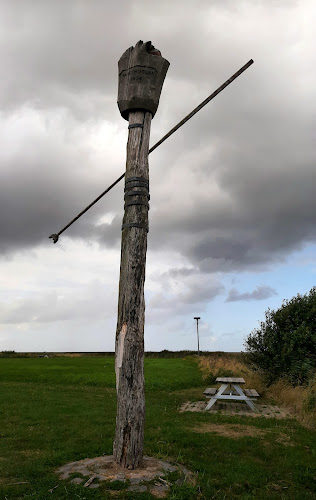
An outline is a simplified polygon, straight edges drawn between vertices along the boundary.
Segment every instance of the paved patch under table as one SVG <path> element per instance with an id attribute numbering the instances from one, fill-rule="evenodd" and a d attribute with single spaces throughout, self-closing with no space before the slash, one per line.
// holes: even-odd
<path id="1" fill-rule="evenodd" d="M 238 402 L 234 403 L 226 402 L 217 402 L 216 408 L 208 410 L 207 413 L 212 414 L 235 415 L 241 415 L 255 417 L 278 418 L 283 418 L 294 417 L 287 409 L 272 405 L 255 404 L 255 411 L 252 411 L 247 405 Z M 202 401 L 193 402 L 189 401 L 181 406 L 179 410 L 181 412 L 189 411 L 192 412 L 204 412 L 208 402 Z"/>

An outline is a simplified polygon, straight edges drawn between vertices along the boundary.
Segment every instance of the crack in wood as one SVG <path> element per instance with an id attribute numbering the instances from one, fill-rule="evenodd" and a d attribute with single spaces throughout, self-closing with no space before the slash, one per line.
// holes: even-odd
<path id="1" fill-rule="evenodd" d="M 127 325 L 128 324 L 124 323 L 120 332 L 119 335 L 117 343 L 117 353 L 115 361 L 116 383 L 116 389 L 118 392 L 119 386 L 120 374 L 120 370 L 122 366 L 124 350 L 124 346 L 127 329 Z"/>

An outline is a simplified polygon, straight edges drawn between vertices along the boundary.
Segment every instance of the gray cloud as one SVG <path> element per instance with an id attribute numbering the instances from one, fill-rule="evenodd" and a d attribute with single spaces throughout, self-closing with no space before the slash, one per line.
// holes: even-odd
<path id="1" fill-rule="evenodd" d="M 274 269 L 292 253 L 315 241 L 315 111 L 315 33 L 311 20 L 315 7 L 311 0 L 265 2 L 261 0 L 183 2 L 162 0 L 155 4 L 141 0 L 116 2 L 69 0 L 61 2 L 24 1 L 17 6 L 15 2 L 3 0 L 0 6 L 0 140 L 0 240 L 2 301 L 0 306 L 1 336 L 7 348 L 44 349 L 90 349 L 92 340 L 98 350 L 113 349 L 124 186 L 122 182 L 60 237 L 56 246 L 47 237 L 64 226 L 124 171 L 128 122 L 121 119 L 117 106 L 117 61 L 124 51 L 139 40 L 151 40 L 170 63 L 157 114 L 152 122 L 151 145 L 251 58 L 256 62 L 251 67 L 149 157 L 151 202 L 146 287 L 146 336 L 149 348 L 196 348 L 196 334 L 193 316 L 201 316 L 202 349 L 239 349 L 241 336 L 257 318 L 238 319 L 236 334 L 229 314 L 219 323 L 210 311 L 215 305 L 220 313 L 234 305 L 222 302 L 243 301 L 270 298 L 276 291 L 264 285 L 245 294 L 233 288 L 228 294 L 223 283 L 233 283 L 222 274 L 237 272 L 241 289 L 243 272 L 259 272 Z M 103 274 L 103 284 L 90 283 Z"/>
<path id="2" fill-rule="evenodd" d="M 104 114 L 106 112 L 108 95 L 112 97 L 113 107 L 115 109 L 117 56 L 112 49 L 113 42 L 117 37 L 118 25 L 123 34 L 130 20 L 131 6 L 124 0 L 118 4 L 110 4 L 97 0 L 91 5 L 81 2 L 75 2 L 68 0 L 61 5 L 27 0 L 17 8 L 10 2 L 2 2 L 1 11 L 3 43 L 1 45 L 1 57 L 6 78 L 1 80 L 2 105 L 8 110 L 18 107 L 26 103 L 41 109 L 65 107 L 81 114 L 89 112 L 94 114 L 98 111 L 97 104 L 102 105 Z M 122 53 L 126 47 L 123 40 L 115 45 Z M 18 72 L 20 78 L 15 78 Z M 121 14 L 125 10 L 126 16 Z"/>
<path id="3" fill-rule="evenodd" d="M 264 285 L 255 287 L 257 288 L 251 292 L 240 293 L 236 288 L 232 288 L 229 292 L 226 302 L 242 301 L 263 300 L 271 297 L 278 294 L 272 287 Z"/>
<path id="4" fill-rule="evenodd" d="M 197 273 L 197 270 L 193 268 L 181 267 L 183 268 L 171 268 L 166 272 L 161 274 L 160 277 L 163 281 L 166 278 L 178 279 L 182 277 L 187 277 Z"/>
<path id="5" fill-rule="evenodd" d="M 259 2 L 202 2 L 179 11 L 179 2 L 161 2 L 157 15 L 153 16 L 151 4 L 139 1 L 107 5 L 98 1 L 90 4 L 67 1 L 61 5 L 26 2 L 17 9 L 12 2 L 2 2 L 1 87 L 1 122 L 5 147 L 1 153 L 0 229 L 2 254 L 49 243 L 48 236 L 62 227 L 124 171 L 127 124 L 120 119 L 116 103 L 117 81 L 117 61 L 124 50 L 139 39 L 151 39 L 171 64 L 163 91 L 159 110 L 152 126 L 152 144 L 251 57 L 256 61 L 254 65 L 150 157 L 151 179 L 151 199 L 149 251 L 177 250 L 201 273 L 250 269 L 257 270 L 282 260 L 291 252 L 315 240 L 316 199 L 314 195 L 315 143 L 312 139 L 315 111 L 312 96 L 315 78 L 311 64 L 306 64 L 312 40 L 309 32 L 286 29 L 304 8 L 303 2 L 278 2 L 277 6 Z M 122 185 L 117 187 L 64 234 L 71 238 L 81 238 L 110 247 L 119 245 L 123 198 Z M 104 149 L 95 154 L 90 142 L 106 119 L 114 135 L 122 134 L 117 142 L 106 145 L 108 130 L 104 131 Z M 99 223 L 103 215 L 111 215 L 112 222 Z M 182 301 L 193 300 L 188 291 Z"/>
<path id="6" fill-rule="evenodd" d="M 51 323 L 77 320 L 81 321 L 86 320 L 95 322 L 95 321 L 106 318 L 112 315 L 116 305 L 116 297 L 103 286 L 100 282 L 94 281 L 82 289 L 74 290 L 62 290 L 60 294 L 54 290 L 44 294 L 40 293 L 34 293 L 33 296 L 22 297 L 11 302 L 2 302 L 0 305 L 0 324 L 10 325 L 31 323 L 35 324 Z"/>
<path id="7" fill-rule="evenodd" d="M 0 251 L 4 253 L 43 244 L 51 244 L 47 236 L 60 230 L 116 178 L 115 170 L 119 170 L 119 160 L 113 158 L 111 168 L 104 174 L 102 184 L 99 177 L 100 160 L 88 143 L 94 132 L 94 127 L 88 124 L 82 125 L 66 113 L 52 112 L 46 114 L 47 124 L 39 113 L 30 109 L 24 109 L 8 118 L 2 116 L 3 137 L 6 147 L 0 152 L 1 172 L 0 221 L 1 234 Z M 115 187 L 109 197 L 103 199 L 67 231 L 67 236 L 99 239 L 110 245 L 115 244 L 116 238 L 111 229 L 118 226 L 118 219 L 122 217 L 122 207 L 119 199 L 122 195 L 123 185 Z M 100 217 L 109 212 L 113 213 L 113 222 L 95 226 Z"/>
<path id="8" fill-rule="evenodd" d="M 203 275 L 197 270 L 182 268 L 177 269 L 173 268 L 168 272 L 155 276 L 155 282 L 159 283 L 160 291 L 154 294 L 149 298 L 148 305 L 151 310 L 151 319 L 157 316 L 158 320 L 162 310 L 173 314 L 171 315 L 180 315 L 192 311 L 192 314 L 196 309 L 205 310 L 208 304 L 219 295 L 224 292 L 224 287 L 220 281 L 208 275 Z M 157 311 L 156 316 L 153 310 Z"/>

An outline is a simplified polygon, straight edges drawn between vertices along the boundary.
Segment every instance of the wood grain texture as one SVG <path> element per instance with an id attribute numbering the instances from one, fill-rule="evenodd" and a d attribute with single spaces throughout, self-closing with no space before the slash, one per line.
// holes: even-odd
<path id="1" fill-rule="evenodd" d="M 116 429 L 113 451 L 115 461 L 125 468 L 134 469 L 142 466 L 143 458 L 144 425 L 145 419 L 144 372 L 144 317 L 145 313 L 144 290 L 147 243 L 147 231 L 137 227 L 129 227 L 122 230 L 121 259 L 118 310 L 118 318 L 116 336 L 116 355 L 115 366 L 116 372 L 117 406 Z M 144 128 L 130 128 L 127 146 L 126 175 L 126 180 L 131 177 L 142 177 L 149 180 L 148 154 L 151 122 L 151 113 L 138 111 L 129 113 L 129 124 L 142 123 Z M 137 223 L 148 226 L 148 207 L 143 205 L 126 206 L 123 220 L 123 224 Z M 134 187 L 130 190 L 140 191 L 138 187 Z M 148 201 L 145 195 L 140 198 Z"/>
<path id="2" fill-rule="evenodd" d="M 259 396 L 258 392 L 254 389 L 244 389 L 244 394 L 245 392 L 246 396 L 253 397 L 259 397 Z"/>
<path id="3" fill-rule="evenodd" d="M 161 56 L 160 51 L 154 48 L 151 42 L 144 43 L 140 40 L 134 47 L 131 47 L 124 52 L 118 63 L 119 75 L 118 98 L 118 106 L 123 118 L 128 119 L 129 113 L 137 110 L 150 111 L 153 117 L 157 110 L 164 80 L 169 66 L 169 62 Z"/>
<path id="4" fill-rule="evenodd" d="M 203 393 L 203 394 L 208 395 L 215 395 L 217 391 L 217 389 L 215 388 L 207 388 Z"/>
<path id="5" fill-rule="evenodd" d="M 227 383 L 232 384 L 230 383 L 245 384 L 245 380 L 243 378 L 225 377 L 218 377 L 217 379 L 216 377 L 216 382 Z"/>

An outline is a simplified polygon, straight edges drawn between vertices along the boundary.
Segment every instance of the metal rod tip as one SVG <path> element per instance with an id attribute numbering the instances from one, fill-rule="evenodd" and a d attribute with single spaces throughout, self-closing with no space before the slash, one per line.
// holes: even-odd
<path id="1" fill-rule="evenodd" d="M 58 234 L 53 234 L 48 237 L 52 239 L 53 239 L 54 244 L 57 243 L 59 236 L 58 238 Z"/>

